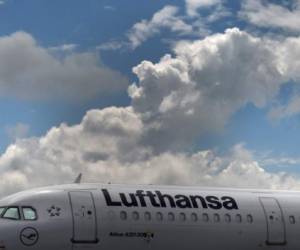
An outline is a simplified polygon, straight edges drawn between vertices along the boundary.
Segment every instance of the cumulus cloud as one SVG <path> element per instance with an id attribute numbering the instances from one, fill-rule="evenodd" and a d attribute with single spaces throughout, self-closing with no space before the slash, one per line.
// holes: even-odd
<path id="1" fill-rule="evenodd" d="M 170 184 L 247 187 L 278 188 L 299 188 L 298 180 L 283 173 L 275 174 L 266 172 L 253 158 L 252 153 L 245 149 L 243 145 L 236 145 L 226 156 L 218 156 L 215 152 L 210 150 L 191 153 L 179 152 L 175 153 L 167 152 L 157 155 L 152 153 L 150 148 L 139 144 L 143 133 L 143 123 L 137 114 L 133 112 L 132 108 L 112 108 L 89 111 L 80 124 L 73 126 L 62 125 L 51 129 L 46 135 L 40 138 L 29 138 L 21 140 L 10 146 L 0 158 L 0 172 L 2 179 L 0 186 L 0 196 L 26 188 L 51 184 L 58 184 L 69 182 L 81 171 L 84 175 L 84 180 L 94 182 L 111 182 L 157 184 Z"/>
<path id="2" fill-rule="evenodd" d="M 284 40 L 276 42 L 276 45 L 274 53 L 278 58 L 278 66 L 282 74 L 286 75 L 290 79 L 296 82 L 300 80 L 300 74 L 299 70 L 300 64 L 300 38 L 299 36 L 297 37 L 289 37 L 284 39 Z"/>
<path id="3" fill-rule="evenodd" d="M 278 69 L 280 70 L 281 74 L 286 76 L 287 78 L 295 83 L 299 83 L 300 79 L 300 74 L 299 70 L 300 64 L 300 37 L 289 37 L 281 41 L 277 42 L 276 47 L 274 51 L 278 59 Z M 291 117 L 300 114 L 300 97 L 299 92 L 295 92 L 285 104 L 276 103 L 269 112 L 268 116 L 272 120 L 279 120 L 285 118 Z"/>
<path id="4" fill-rule="evenodd" d="M 143 20 L 133 25 L 132 29 L 128 33 L 128 38 L 133 49 L 137 48 L 139 46 L 148 39 L 153 36 L 159 33 L 164 29 L 167 29 L 173 32 L 184 34 L 192 32 L 193 28 L 192 26 L 184 22 L 178 15 L 178 11 L 179 11 L 178 7 L 167 5 L 160 10 L 154 14 L 151 20 Z"/>
<path id="5" fill-rule="evenodd" d="M 166 55 L 157 63 L 143 61 L 133 69 L 138 78 L 138 82 L 129 87 L 129 94 L 132 99 L 132 106 L 121 108 L 111 107 L 100 110 L 90 110 L 79 124 L 72 126 L 64 124 L 53 128 L 43 137 L 18 140 L 7 148 L 6 152 L 0 157 L 0 174 L 6 177 L 6 181 L 0 184 L 2 195 L 20 188 L 26 188 L 39 185 L 62 183 L 70 180 L 80 172 L 84 173 L 86 181 L 138 182 L 143 183 L 176 184 L 187 184 L 247 187 L 280 188 L 299 188 L 299 179 L 283 173 L 270 173 L 263 169 L 253 154 L 242 145 L 236 145 L 226 155 L 220 156 L 214 150 L 199 151 L 195 150 L 191 152 L 189 147 L 194 139 L 209 132 L 221 131 L 234 113 L 249 103 L 259 108 L 266 107 L 277 95 L 282 84 L 288 79 L 299 77 L 293 65 L 298 61 L 296 54 L 293 60 L 287 60 L 288 46 L 294 46 L 295 52 L 299 49 L 298 39 L 278 41 L 256 37 L 235 28 L 227 30 L 224 34 L 215 34 L 199 41 L 178 43 L 174 49 L 174 56 Z"/>
<path id="6" fill-rule="evenodd" d="M 24 32 L 18 32 L 11 35 L 0 37 L 0 95 L 32 100 L 43 99 L 54 99 L 79 100 L 102 96 L 110 93 L 112 94 L 126 89 L 128 82 L 126 78 L 119 73 L 104 66 L 101 62 L 99 56 L 94 53 L 69 53 L 64 56 L 54 56 L 51 51 L 38 45 L 37 41 L 29 34 Z M 61 49 L 70 51 L 74 49 L 74 45 L 64 45 Z"/>
<path id="7" fill-rule="evenodd" d="M 285 77 L 278 67 L 278 58 L 273 51 L 273 45 L 262 39 L 254 37 L 237 29 L 229 29 L 223 34 L 216 34 L 199 41 L 178 43 L 174 50 L 175 56 L 166 55 L 156 64 L 145 60 L 132 70 L 137 74 L 139 81 L 128 89 L 132 100 L 132 105 L 135 111 L 141 114 L 143 121 L 146 125 L 147 132 L 144 139 L 147 144 L 152 143 L 153 148 L 159 151 L 172 148 L 179 148 L 197 137 L 206 133 L 221 131 L 234 113 L 248 103 L 251 103 L 258 107 L 264 107 L 278 92 Z"/>
<path id="8" fill-rule="evenodd" d="M 300 32 L 300 1 L 289 1 L 291 2 L 290 6 L 280 5 L 275 3 L 271 3 L 271 1 L 253 0 L 244 0 L 242 4 L 242 9 L 240 13 L 240 16 L 257 26 L 261 27 L 265 27 L 280 28 L 287 29 L 293 32 Z"/>

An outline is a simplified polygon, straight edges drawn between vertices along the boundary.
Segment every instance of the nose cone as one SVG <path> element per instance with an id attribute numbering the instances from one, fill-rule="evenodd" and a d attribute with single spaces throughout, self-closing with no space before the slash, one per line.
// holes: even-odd
<path id="1" fill-rule="evenodd" d="M 22 250 L 29 249 L 34 246 L 35 246 L 38 241 L 38 234 L 35 229 L 31 228 L 26 225 L 19 225 L 18 221 L 8 221 L 1 219 L 0 220 L 0 250 Z"/>
<path id="2" fill-rule="evenodd" d="M 18 232 L 18 228 L 13 225 L 13 222 L 0 218 L 0 250 L 16 249 L 14 248 L 18 246 L 17 245 L 19 240 L 18 236 L 19 236 Z"/>

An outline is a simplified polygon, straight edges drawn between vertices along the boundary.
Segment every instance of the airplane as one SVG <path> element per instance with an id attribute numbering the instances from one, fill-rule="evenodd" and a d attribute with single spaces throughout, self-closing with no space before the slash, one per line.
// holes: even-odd
<path id="1" fill-rule="evenodd" d="M 283 191 L 240 189 L 147 185 L 101 184 L 80 184 L 80 177 L 76 183 L 28 190 L 7 197 L 0 200 L 0 250 L 102 250 L 163 250 L 167 249 L 178 250 L 217 250 L 221 249 L 236 250 L 300 250 L 300 192 L 292 191 Z"/>

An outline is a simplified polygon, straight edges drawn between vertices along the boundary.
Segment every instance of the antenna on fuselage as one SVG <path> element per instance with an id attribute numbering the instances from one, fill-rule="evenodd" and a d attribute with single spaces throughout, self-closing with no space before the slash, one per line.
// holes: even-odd
<path id="1" fill-rule="evenodd" d="M 82 177 L 82 173 L 80 173 L 77 177 L 74 182 L 76 184 L 80 184 L 81 182 Z"/>

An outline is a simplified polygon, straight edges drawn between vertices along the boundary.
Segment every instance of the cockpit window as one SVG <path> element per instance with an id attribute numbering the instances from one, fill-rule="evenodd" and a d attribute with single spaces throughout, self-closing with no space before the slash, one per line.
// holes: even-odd
<path id="1" fill-rule="evenodd" d="M 5 207 L 0 207 L 0 217 L 5 209 Z"/>
<path id="2" fill-rule="evenodd" d="M 20 220 L 20 216 L 19 209 L 18 207 L 8 207 L 4 213 L 2 217 L 3 218 L 16 220 Z"/>
<path id="3" fill-rule="evenodd" d="M 24 207 L 22 208 L 24 219 L 25 220 L 35 220 L 37 219 L 37 215 L 35 210 L 33 208 L 29 207 Z"/>

